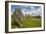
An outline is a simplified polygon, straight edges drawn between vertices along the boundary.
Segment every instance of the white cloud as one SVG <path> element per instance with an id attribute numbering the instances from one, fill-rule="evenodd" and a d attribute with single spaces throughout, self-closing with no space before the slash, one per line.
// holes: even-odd
<path id="1" fill-rule="evenodd" d="M 42 11 L 41 7 L 36 10 L 34 10 L 30 11 L 34 14 L 32 15 L 41 15 L 41 9 Z"/>
<path id="2" fill-rule="evenodd" d="M 33 7 L 29 7 L 34 10 L 35 8 L 32 6 Z"/>
<path id="3" fill-rule="evenodd" d="M 29 14 L 34 16 L 39 15 L 41 15 L 41 7 L 35 10 L 27 11 L 26 10 L 28 9 L 22 9 L 22 11 L 23 15 L 27 14 L 28 15 Z M 32 7 L 30 8 L 34 9 L 36 8 Z"/>
<path id="4" fill-rule="evenodd" d="M 32 14 L 31 11 L 27 11 L 27 9 L 22 9 L 22 12 L 25 17 L 25 13 L 27 15 L 31 15 Z"/>

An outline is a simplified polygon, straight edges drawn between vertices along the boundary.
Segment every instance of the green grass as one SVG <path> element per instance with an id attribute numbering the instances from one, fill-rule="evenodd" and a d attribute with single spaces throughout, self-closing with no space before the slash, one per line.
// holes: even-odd
<path id="1" fill-rule="evenodd" d="M 41 25 L 41 19 L 35 18 L 37 19 L 33 18 L 29 18 L 27 19 L 28 18 L 24 19 L 23 23 L 24 27 L 25 28 L 36 27 L 40 27 Z"/>
<path id="2" fill-rule="evenodd" d="M 32 28 L 37 27 L 41 27 L 41 19 L 39 18 L 30 18 L 24 17 L 23 20 L 22 25 L 23 23 L 23 27 L 21 28 Z M 12 17 L 12 28 L 15 28 L 16 26 L 14 21 Z"/>

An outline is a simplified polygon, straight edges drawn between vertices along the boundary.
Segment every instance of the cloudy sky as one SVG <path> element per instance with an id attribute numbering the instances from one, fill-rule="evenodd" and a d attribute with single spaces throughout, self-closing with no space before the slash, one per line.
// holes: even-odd
<path id="1" fill-rule="evenodd" d="M 20 5 L 11 5 L 11 12 L 13 13 L 17 7 L 20 8 L 23 13 L 24 14 L 28 14 L 25 12 L 28 12 L 32 14 L 34 16 L 41 15 L 42 12 L 40 11 L 42 11 L 41 6 L 32 6 Z"/>

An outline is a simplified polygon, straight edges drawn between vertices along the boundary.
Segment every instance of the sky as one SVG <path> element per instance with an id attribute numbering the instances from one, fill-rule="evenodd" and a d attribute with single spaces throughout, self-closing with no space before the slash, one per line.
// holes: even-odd
<path id="1" fill-rule="evenodd" d="M 42 14 L 41 10 L 42 12 L 41 6 L 33 6 L 21 5 L 11 5 L 11 11 L 12 15 L 13 13 L 17 7 L 20 8 L 22 13 L 24 14 L 22 15 L 28 14 L 32 14 L 34 16 L 41 15 Z"/>

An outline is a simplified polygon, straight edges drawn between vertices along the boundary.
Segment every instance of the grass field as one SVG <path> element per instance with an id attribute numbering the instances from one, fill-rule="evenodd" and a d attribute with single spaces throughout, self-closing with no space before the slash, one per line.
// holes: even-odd
<path id="1" fill-rule="evenodd" d="M 24 26 L 21 28 L 32 28 L 37 27 L 41 27 L 41 19 L 39 18 L 28 18 L 24 17 L 23 20 L 22 25 Z M 13 23 L 12 24 L 12 28 L 15 28 L 16 26 L 15 22 Z M 13 22 L 13 19 L 12 20 Z"/>
<path id="2" fill-rule="evenodd" d="M 24 19 L 23 23 L 24 27 L 25 28 L 36 27 L 40 27 L 41 25 L 41 19 L 35 18 L 29 18 L 27 19 L 28 18 Z"/>

